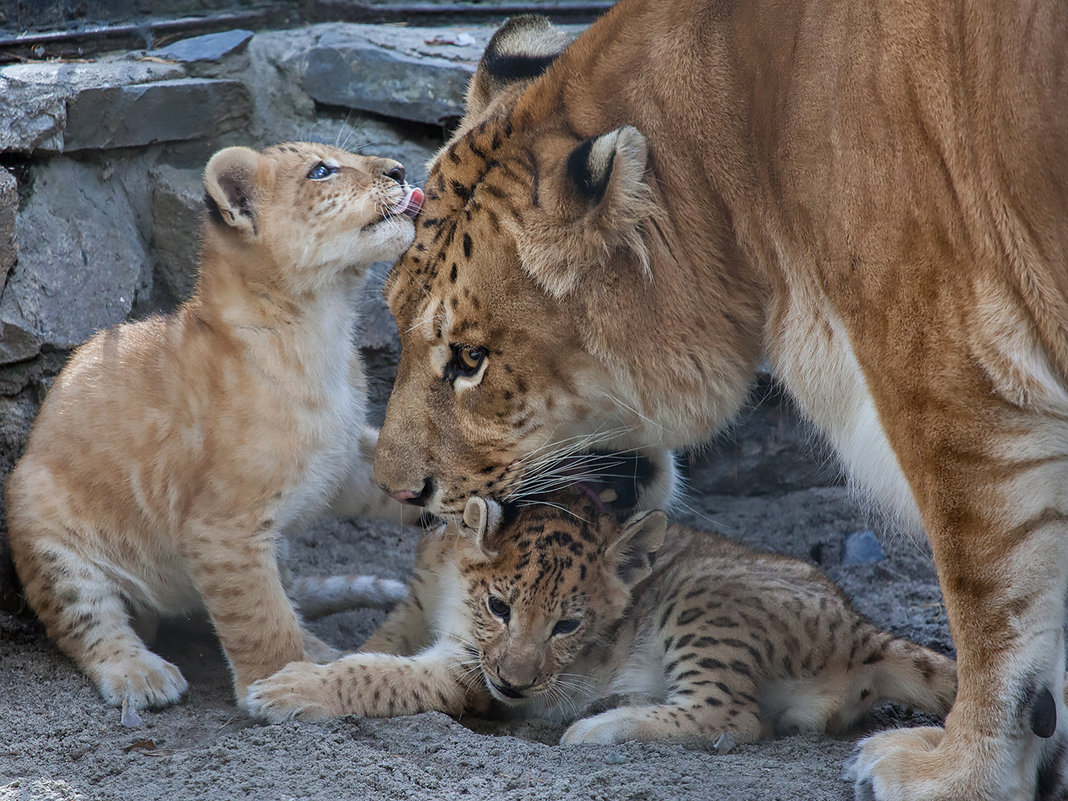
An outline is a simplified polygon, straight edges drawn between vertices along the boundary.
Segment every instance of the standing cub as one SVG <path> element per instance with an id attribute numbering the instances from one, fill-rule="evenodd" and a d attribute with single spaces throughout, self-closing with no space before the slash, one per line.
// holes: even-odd
<path id="1" fill-rule="evenodd" d="M 591 498 L 569 494 L 553 498 L 554 504 L 523 507 L 506 521 L 493 501 L 470 499 L 461 525 L 441 529 L 421 542 L 409 601 L 395 610 L 359 653 L 325 665 L 297 663 L 251 686 L 247 706 L 253 714 L 273 720 L 356 714 L 387 717 L 437 709 L 454 715 L 495 706 L 565 721 L 585 702 L 623 695 L 627 704 L 576 721 L 564 733 L 562 743 L 613 743 L 631 739 L 673 741 L 710 747 L 724 732 L 743 743 L 774 733 L 799 730 L 842 731 L 880 702 L 893 699 L 941 715 L 952 705 L 956 684 L 954 663 L 946 657 L 880 630 L 857 613 L 838 588 L 816 568 L 794 559 L 758 552 L 708 533 L 666 524 L 663 512 L 640 513 L 623 522 Z"/>
<path id="2" fill-rule="evenodd" d="M 371 262 L 395 259 L 412 240 L 422 193 L 406 186 L 403 167 L 391 160 L 357 156 L 329 146 L 296 142 L 267 149 L 227 148 L 211 158 L 204 175 L 207 209 L 197 290 L 175 313 L 101 331 L 76 351 L 54 383 L 7 488 L 9 535 L 14 561 L 29 601 L 54 641 L 88 674 L 108 702 L 143 707 L 175 703 L 188 686 L 177 668 L 149 651 L 132 626 L 207 608 L 231 667 L 238 700 L 248 685 L 292 661 L 327 656 L 333 651 L 304 631 L 283 588 L 275 555 L 279 533 L 331 504 L 341 513 L 400 513 L 369 479 L 376 432 L 365 428 L 366 382 L 352 336 L 357 317 L 354 297 Z M 349 602 L 372 601 L 392 588 L 353 582 Z M 337 583 L 319 586 L 334 595 L 324 606 L 339 606 Z"/>

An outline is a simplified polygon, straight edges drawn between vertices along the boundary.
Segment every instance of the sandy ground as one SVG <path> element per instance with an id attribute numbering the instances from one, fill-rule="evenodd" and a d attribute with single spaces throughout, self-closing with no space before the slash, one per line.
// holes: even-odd
<path id="1" fill-rule="evenodd" d="M 181 667 L 191 686 L 181 705 L 144 715 L 141 728 L 123 728 L 118 711 L 104 705 L 89 682 L 49 643 L 32 617 L 0 614 L 0 799 L 238 799 L 553 799 L 658 800 L 707 799 L 836 801 L 853 797 L 840 772 L 856 740 L 807 735 L 740 747 L 724 757 L 668 745 L 560 747 L 554 744 L 563 729 L 543 724 L 453 720 L 439 713 L 392 720 L 347 719 L 317 724 L 259 725 L 234 707 L 226 668 L 211 635 L 187 624 L 163 629 L 155 648 Z M 752 544 L 819 561 L 872 620 L 946 653 L 951 646 L 933 570 L 924 548 L 902 538 L 883 537 L 889 558 L 882 562 L 850 568 L 840 565 L 842 535 L 871 526 L 843 488 L 832 486 L 759 497 L 714 496 L 701 488 L 712 467 L 694 469 L 687 520 Z M 385 522 L 326 521 L 293 537 L 292 560 L 297 573 L 372 572 L 401 579 L 408 573 L 417 533 Z M 382 617 L 378 612 L 357 611 L 326 618 L 313 626 L 319 635 L 343 647 L 356 647 Z M 931 723 L 928 718 L 890 707 L 879 710 L 866 729 Z"/>

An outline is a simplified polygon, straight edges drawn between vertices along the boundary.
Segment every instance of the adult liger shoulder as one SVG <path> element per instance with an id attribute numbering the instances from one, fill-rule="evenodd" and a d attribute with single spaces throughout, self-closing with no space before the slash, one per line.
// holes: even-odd
<path id="1" fill-rule="evenodd" d="M 1068 739 L 1063 624 L 1068 561 L 1068 218 L 1068 6 L 1055 0 L 1027 4 L 922 2 L 880 4 L 623 0 L 572 44 L 538 17 L 513 19 L 492 40 L 469 87 L 465 117 L 432 166 L 415 242 L 390 274 L 386 293 L 402 334 L 401 363 L 376 456 L 376 478 L 398 498 L 457 516 L 473 494 L 513 500 L 582 472 L 588 451 L 637 452 L 642 466 L 635 489 L 645 507 L 660 505 L 676 483 L 666 449 L 702 443 L 739 408 L 762 353 L 805 412 L 836 448 L 858 485 L 879 496 L 903 523 L 927 529 L 960 662 L 960 690 L 945 727 L 877 735 L 863 742 L 852 769 L 860 796 L 888 800 L 1047 798 L 1058 792 Z"/>
<path id="2" fill-rule="evenodd" d="M 96 684 L 107 702 L 142 707 L 176 702 L 187 685 L 178 669 L 147 649 L 141 636 L 156 618 L 207 610 L 227 657 L 239 700 L 248 684 L 297 658 L 328 658 L 336 653 L 305 630 L 285 593 L 276 558 L 279 534 L 332 504 L 336 512 L 399 516 L 400 507 L 383 496 L 369 477 L 376 432 L 365 427 L 366 382 L 354 340 L 355 296 L 371 262 L 394 259 L 414 236 L 409 208 L 417 208 L 422 193 L 407 186 L 400 164 L 311 143 L 293 143 L 258 152 L 241 147 L 222 150 L 209 161 L 204 174 L 208 209 L 196 293 L 174 313 L 101 331 L 75 352 L 46 397 L 25 450 L 6 487 L 11 551 L 28 600 L 52 638 Z M 299 580 L 292 587 L 308 614 L 363 602 L 389 603 L 403 594 L 395 584 L 354 577 L 327 582 Z"/>

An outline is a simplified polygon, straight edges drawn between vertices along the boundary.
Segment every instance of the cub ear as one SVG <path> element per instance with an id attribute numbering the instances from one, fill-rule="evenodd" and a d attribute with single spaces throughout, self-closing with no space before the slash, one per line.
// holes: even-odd
<path id="1" fill-rule="evenodd" d="M 506 88 L 527 84 L 545 72 L 557 57 L 566 50 L 572 40 L 569 36 L 553 27 L 545 16 L 528 14 L 510 18 L 499 28 L 490 41 L 469 84 L 466 99 L 466 115 L 469 119 L 481 113 Z"/>
<path id="2" fill-rule="evenodd" d="M 660 509 L 633 514 L 621 528 L 613 542 L 609 546 L 607 553 L 609 564 L 615 563 L 618 577 L 628 587 L 632 587 L 650 575 L 655 554 L 662 546 L 666 535 L 667 521 L 666 515 Z"/>
<path id="3" fill-rule="evenodd" d="M 500 505 L 494 500 L 473 496 L 467 501 L 463 515 L 461 533 L 470 538 L 482 551 L 489 559 L 497 556 L 497 552 L 488 547 L 488 543 L 495 534 L 502 518 L 502 511 Z"/>
<path id="4" fill-rule="evenodd" d="M 255 203 L 257 192 L 256 177 L 260 162 L 259 153 L 247 147 L 228 147 L 214 154 L 205 168 L 204 180 L 207 205 L 212 216 L 246 236 L 254 236 L 257 232 Z"/>

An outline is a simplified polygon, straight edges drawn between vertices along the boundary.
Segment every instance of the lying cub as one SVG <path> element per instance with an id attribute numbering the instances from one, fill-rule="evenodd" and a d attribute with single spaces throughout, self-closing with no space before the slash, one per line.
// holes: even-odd
<path id="1" fill-rule="evenodd" d="M 54 383 L 6 489 L 10 545 L 27 598 L 56 643 L 86 672 L 109 703 L 146 707 L 175 703 L 188 686 L 177 668 L 149 651 L 131 624 L 151 624 L 158 615 L 182 615 L 206 608 L 232 668 L 235 693 L 242 700 L 247 686 L 292 661 L 337 655 L 305 631 L 283 589 L 275 554 L 279 533 L 333 504 L 338 512 L 400 516 L 401 507 L 378 490 L 369 477 L 377 432 L 364 426 L 367 387 L 352 332 L 357 320 L 355 295 L 371 262 L 394 260 L 412 240 L 422 192 L 406 185 L 403 168 L 395 161 L 358 156 L 320 144 L 295 143 L 258 152 L 241 147 L 223 149 L 209 161 L 204 175 L 207 208 L 197 290 L 175 313 L 101 331 L 77 350 Z M 353 582 L 301 582 L 297 589 L 325 591 L 331 597 L 306 599 L 322 609 L 398 598 L 394 583 L 367 583 L 354 576 Z"/>
<path id="2" fill-rule="evenodd" d="M 623 522 L 594 499 L 570 491 L 546 505 L 527 506 L 504 515 L 495 504 L 474 497 L 467 505 L 462 526 L 439 529 L 421 542 L 409 600 L 395 610 L 359 653 L 325 665 L 297 663 L 251 686 L 246 707 L 255 715 L 275 721 L 355 714 L 389 717 L 436 709 L 453 715 L 494 706 L 563 721 L 586 702 L 622 696 L 625 704 L 576 721 L 564 733 L 562 743 L 613 743 L 631 739 L 673 741 L 710 747 L 725 733 L 739 743 L 794 730 L 843 731 L 881 701 L 894 700 L 943 715 L 953 702 L 956 684 L 954 664 L 949 658 L 888 634 L 863 619 L 819 569 L 794 559 L 758 552 L 708 533 L 666 524 L 663 512 L 640 513 Z"/>

